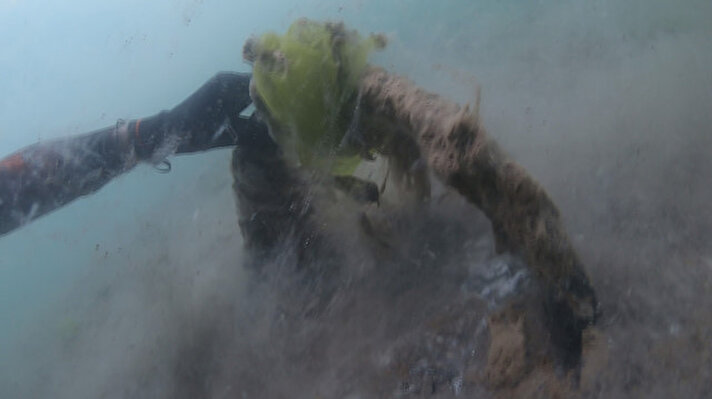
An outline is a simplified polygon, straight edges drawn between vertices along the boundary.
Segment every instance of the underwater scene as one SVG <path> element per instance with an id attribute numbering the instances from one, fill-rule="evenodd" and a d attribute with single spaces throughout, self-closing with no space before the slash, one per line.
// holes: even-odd
<path id="1" fill-rule="evenodd" d="M 0 398 L 712 398 L 712 69 L 712 1 L 600 0 L 583 1 L 443 0 L 264 1 L 210 0 L 100 1 L 0 0 Z"/>

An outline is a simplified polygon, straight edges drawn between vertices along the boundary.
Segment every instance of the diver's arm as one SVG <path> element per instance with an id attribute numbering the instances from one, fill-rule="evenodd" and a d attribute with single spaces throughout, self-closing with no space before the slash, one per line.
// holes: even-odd
<path id="1" fill-rule="evenodd" d="M 268 134 L 266 126 L 254 117 L 244 118 L 239 114 L 252 103 L 249 93 L 250 74 L 242 73 L 222 72 L 217 74 L 188 98 L 171 110 L 150 117 L 129 122 L 128 129 L 134 136 L 137 157 L 148 162 L 159 162 L 172 153 L 189 153 L 207 150 L 218 147 L 233 146 L 241 142 L 250 142 L 254 137 Z"/>
<path id="2" fill-rule="evenodd" d="M 145 118 L 126 122 L 120 121 L 114 126 L 83 135 L 34 144 L 0 160 L 0 235 L 7 233 L 82 196 L 95 192 L 115 177 L 130 170 L 139 162 L 159 163 L 172 153 L 187 153 L 207 150 L 211 148 L 236 145 L 240 142 L 250 142 L 252 137 L 267 134 L 266 127 L 254 118 L 241 118 L 238 114 L 250 104 L 249 89 L 250 74 L 226 73 L 217 74 L 192 95 L 173 109 Z"/>
<path id="3" fill-rule="evenodd" d="M 129 156 L 131 143 L 126 137 L 121 137 L 117 130 L 112 127 L 81 136 L 62 139 L 31 145 L 5 158 L 0 161 L 0 235 L 8 232 L 83 195 L 96 191 L 114 177 L 130 169 L 136 164 L 136 160 Z"/>

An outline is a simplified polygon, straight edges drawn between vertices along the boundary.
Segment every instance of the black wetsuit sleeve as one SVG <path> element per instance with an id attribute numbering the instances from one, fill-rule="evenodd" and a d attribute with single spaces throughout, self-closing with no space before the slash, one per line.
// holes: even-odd
<path id="1" fill-rule="evenodd" d="M 83 135 L 34 144 L 0 160 L 0 236 L 81 196 L 95 192 L 115 177 L 131 169 L 140 161 L 155 163 L 160 162 L 173 153 L 187 153 L 251 142 L 254 137 L 267 137 L 267 128 L 253 117 L 243 118 L 238 115 L 251 103 L 249 96 L 249 74 L 224 72 L 216 75 L 178 106 L 150 117 L 125 122 L 121 121 L 114 126 Z"/>
<path id="2" fill-rule="evenodd" d="M 132 121 L 127 128 L 136 136 L 136 153 L 139 158 L 148 161 L 160 161 L 162 157 L 173 152 L 181 154 L 207 150 L 218 147 L 233 146 L 242 142 L 250 142 L 254 136 L 268 135 L 266 126 L 255 117 L 241 117 L 240 113 L 252 103 L 249 93 L 250 75 L 244 73 L 222 72 L 217 74 L 187 99 L 172 109 L 147 118 Z"/>
<path id="3" fill-rule="evenodd" d="M 61 206 L 80 196 L 89 194 L 97 190 L 114 177 L 132 168 L 136 162 L 126 155 L 129 143 L 119 139 L 114 128 L 107 128 L 89 134 L 32 145 L 0 161 L 0 236 L 36 218 Z"/>

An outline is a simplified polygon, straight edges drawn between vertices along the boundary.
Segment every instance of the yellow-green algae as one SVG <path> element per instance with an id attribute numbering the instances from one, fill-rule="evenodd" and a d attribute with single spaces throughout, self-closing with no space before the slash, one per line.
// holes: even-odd
<path id="1" fill-rule="evenodd" d="M 384 37 L 375 34 L 365 38 L 354 30 L 346 30 L 342 23 L 324 23 L 301 19 L 292 24 L 285 34 L 267 33 L 251 41 L 245 49 L 245 57 L 253 63 L 253 77 L 256 91 L 270 114 L 271 119 L 278 123 L 279 128 L 275 138 L 280 145 L 295 152 L 300 165 L 330 170 L 333 174 L 351 174 L 360 162 L 360 157 L 353 152 L 344 151 L 341 144 L 353 116 L 359 81 L 367 65 L 368 55 L 375 49 L 382 49 L 385 45 Z"/>

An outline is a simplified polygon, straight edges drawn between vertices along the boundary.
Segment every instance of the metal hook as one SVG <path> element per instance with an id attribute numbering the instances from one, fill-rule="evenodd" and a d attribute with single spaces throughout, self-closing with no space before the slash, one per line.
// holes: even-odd
<path id="1" fill-rule="evenodd" d="M 169 161 L 164 159 L 160 162 L 159 163 L 154 165 L 155 170 L 160 173 L 163 174 L 169 173 L 172 169 L 172 165 Z"/>

